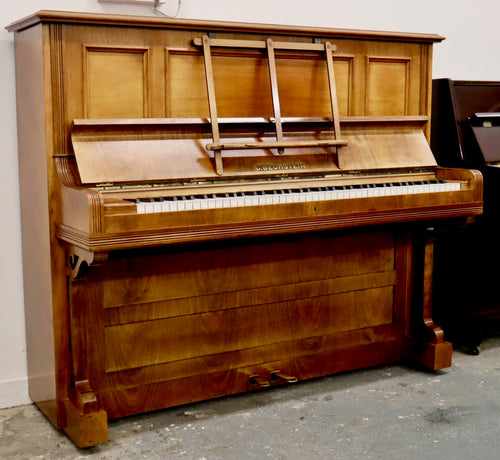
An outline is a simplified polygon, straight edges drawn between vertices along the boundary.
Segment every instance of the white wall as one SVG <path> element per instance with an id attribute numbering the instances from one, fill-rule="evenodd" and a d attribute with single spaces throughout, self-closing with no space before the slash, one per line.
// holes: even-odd
<path id="1" fill-rule="evenodd" d="M 311 26 L 434 33 L 446 36 L 446 41 L 434 46 L 434 77 L 447 77 L 458 79 L 500 80 L 500 35 L 498 31 L 498 19 L 500 15 L 500 2 L 496 0 L 477 0 L 473 2 L 461 0 L 421 0 L 417 3 L 398 0 L 248 0 L 183 0 L 179 17 L 184 18 L 306 25 Z M 13 37 L 7 31 L 0 30 L 0 87 L 1 91 L 0 118 L 0 140 L 2 148 L 0 155 L 0 236 L 2 251 L 0 259 L 0 407 L 7 407 L 28 402 L 23 307 L 19 201 L 18 182 Z M 4 3 L 0 12 L 0 24 L 5 26 L 18 19 L 41 9 L 147 15 L 153 15 L 151 8 L 143 6 L 125 6 L 103 3 L 93 0 L 25 0 Z M 177 0 L 168 0 L 161 10 L 171 14 L 176 10 Z"/>

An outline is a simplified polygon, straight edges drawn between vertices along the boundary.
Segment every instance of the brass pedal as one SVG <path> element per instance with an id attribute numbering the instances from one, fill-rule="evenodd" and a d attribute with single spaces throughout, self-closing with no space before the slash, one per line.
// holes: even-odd
<path id="1" fill-rule="evenodd" d="M 284 373 L 279 370 L 276 370 L 271 372 L 271 381 L 272 383 L 276 383 L 280 381 L 285 381 L 283 382 L 290 383 L 297 382 L 298 380 L 295 376 L 291 376 Z"/>
<path id="2" fill-rule="evenodd" d="M 250 376 L 249 381 L 252 386 L 256 386 L 262 388 L 270 386 L 270 382 L 263 379 L 258 375 L 256 374 Z"/>

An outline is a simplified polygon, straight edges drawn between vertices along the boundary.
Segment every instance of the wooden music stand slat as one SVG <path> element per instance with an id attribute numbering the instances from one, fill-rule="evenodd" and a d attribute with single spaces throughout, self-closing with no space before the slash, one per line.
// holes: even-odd
<path id="1" fill-rule="evenodd" d="M 204 54 L 205 72 L 207 88 L 209 107 L 213 141 L 215 143 L 220 143 L 220 138 L 215 94 L 215 90 L 211 54 L 210 47 L 211 45 L 209 37 L 205 35 L 203 38 L 203 48 Z M 223 171 L 223 166 L 221 153 L 221 149 L 215 149 L 214 154 L 215 162 L 217 174 L 221 175 Z"/>
<path id="2" fill-rule="evenodd" d="M 268 39 L 266 42 L 266 46 L 268 55 L 268 62 L 269 72 L 271 87 L 271 91 L 273 106 L 275 123 L 276 133 L 276 138 L 278 143 L 283 142 L 283 135 L 281 117 L 280 101 L 279 99 L 277 75 L 273 43 L 272 39 Z M 284 153 L 284 147 L 278 147 L 278 153 Z"/>
<path id="3" fill-rule="evenodd" d="M 281 155 L 285 148 L 297 148 L 333 146 L 337 147 L 347 145 L 347 141 L 340 140 L 340 127 L 332 53 L 337 48 L 328 41 L 323 44 L 317 43 L 306 43 L 274 42 L 271 38 L 264 41 L 217 39 L 212 39 L 205 35 L 194 40 L 194 45 L 203 47 L 208 100 L 213 142 L 206 145 L 207 150 L 214 151 L 215 166 L 217 174 L 223 174 L 222 150 L 229 150 L 269 148 L 276 148 Z M 218 119 L 211 51 L 211 47 L 241 48 L 256 49 L 265 49 L 267 52 L 276 137 L 276 142 L 257 142 L 225 143 L 221 142 Z M 334 140 L 284 141 L 282 124 L 275 54 L 274 49 L 302 51 L 324 52 L 327 68 L 330 99 L 334 129 Z"/>

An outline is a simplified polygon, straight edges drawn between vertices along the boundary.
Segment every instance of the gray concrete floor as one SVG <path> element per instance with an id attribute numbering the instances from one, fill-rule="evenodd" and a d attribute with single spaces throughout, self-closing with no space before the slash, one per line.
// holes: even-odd
<path id="1" fill-rule="evenodd" d="M 258 392 L 199 403 L 113 421 L 109 425 L 109 440 L 107 444 L 82 450 L 77 449 L 64 434 L 57 431 L 32 404 L 0 410 L 0 459 L 83 459 L 91 457 L 98 459 L 288 459 L 467 459 L 500 459 L 500 337 L 484 340 L 479 356 L 470 356 L 458 350 L 454 351 L 452 367 L 435 373 L 427 373 L 400 365 L 391 365 L 352 372 Z"/>

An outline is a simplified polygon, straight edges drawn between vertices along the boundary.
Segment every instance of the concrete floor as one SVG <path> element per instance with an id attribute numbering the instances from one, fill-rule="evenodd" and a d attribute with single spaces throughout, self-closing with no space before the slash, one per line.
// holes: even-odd
<path id="1" fill-rule="evenodd" d="M 500 458 L 500 338 L 489 338 L 482 343 L 480 356 L 471 356 L 455 349 L 452 368 L 434 373 L 426 373 L 399 365 L 383 366 L 294 384 L 269 390 L 199 403 L 113 421 L 109 425 L 109 443 L 78 451 L 65 435 L 55 430 L 39 411 L 31 405 L 0 410 L 0 459 L 149 459 L 309 459 L 420 459 L 487 460 Z"/>

